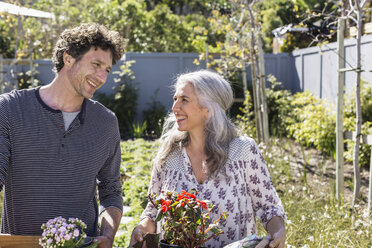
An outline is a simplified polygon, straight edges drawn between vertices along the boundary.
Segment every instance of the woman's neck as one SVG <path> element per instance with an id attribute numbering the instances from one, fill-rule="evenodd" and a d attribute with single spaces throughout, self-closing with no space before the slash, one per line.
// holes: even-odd
<path id="1" fill-rule="evenodd" d="M 192 152 L 193 153 L 203 153 L 204 155 L 205 140 L 205 136 L 204 132 L 200 133 L 202 132 L 197 133 L 193 132 L 195 133 L 189 133 L 189 142 L 187 146 L 188 150 Z"/>

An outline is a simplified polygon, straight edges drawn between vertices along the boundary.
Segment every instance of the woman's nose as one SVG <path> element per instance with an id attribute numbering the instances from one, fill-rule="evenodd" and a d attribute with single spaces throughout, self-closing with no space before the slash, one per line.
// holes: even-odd
<path id="1" fill-rule="evenodd" d="M 178 110 L 179 110 L 179 105 L 177 100 L 175 100 L 172 107 L 172 111 L 174 112 Z"/>

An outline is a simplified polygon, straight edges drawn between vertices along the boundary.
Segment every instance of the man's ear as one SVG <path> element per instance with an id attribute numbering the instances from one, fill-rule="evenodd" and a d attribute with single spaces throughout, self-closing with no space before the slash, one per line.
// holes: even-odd
<path id="1" fill-rule="evenodd" d="M 68 67 L 71 67 L 75 61 L 75 59 L 65 51 L 63 54 L 63 57 L 64 65 Z"/>

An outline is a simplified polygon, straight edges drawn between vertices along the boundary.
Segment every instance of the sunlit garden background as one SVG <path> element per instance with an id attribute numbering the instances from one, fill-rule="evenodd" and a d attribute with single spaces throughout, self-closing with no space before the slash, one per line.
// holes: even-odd
<path id="1" fill-rule="evenodd" d="M 321 48 L 337 41 L 337 23 L 340 18 L 346 19 L 345 38 L 355 39 L 355 15 L 351 4 L 366 2 L 361 10 L 363 23 L 371 25 L 372 1 L 326 0 L 256 0 L 252 1 L 232 0 L 85 0 L 78 1 L 58 0 L 9 0 L 4 2 L 43 11 L 54 16 L 40 18 L 13 14 L 0 9 L 0 68 L 7 62 L 10 68 L 17 64 L 31 64 L 28 71 L 7 71 L 0 69 L 1 94 L 9 87 L 21 89 L 49 83 L 39 81 L 37 66 L 31 62 L 38 59 L 50 60 L 54 43 L 64 29 L 86 22 L 97 22 L 117 31 L 125 38 L 127 52 L 152 53 L 199 53 L 199 58 L 194 63 L 217 71 L 229 80 L 234 88 L 236 100 L 228 115 L 241 129 L 244 134 L 256 139 L 259 143 L 275 186 L 284 205 L 288 218 L 286 247 L 349 247 L 372 247 L 372 234 L 371 215 L 368 210 L 368 189 L 371 154 L 371 145 L 360 144 L 358 168 L 361 172 L 361 188 L 357 204 L 352 206 L 354 184 L 353 165 L 353 140 L 344 141 L 344 192 L 340 200 L 336 196 L 336 104 L 334 99 L 324 99 L 309 91 L 293 91 L 285 87 L 288 82 L 282 82 L 272 75 L 260 75 L 262 69 L 259 63 L 261 54 L 287 53 L 293 56 L 292 52 L 302 48 L 317 46 Z M 132 61 L 121 65 L 115 85 L 115 94 L 110 95 L 98 92 L 95 98 L 114 111 L 118 118 L 122 140 L 122 159 L 121 174 L 125 214 L 114 243 L 114 247 L 127 247 L 132 229 L 138 223 L 139 217 L 147 202 L 147 193 L 151 170 L 151 161 L 156 153 L 164 117 L 169 110 L 154 96 L 144 111 L 138 112 L 138 90 L 133 82 L 134 75 L 131 69 Z M 361 128 L 363 135 L 372 135 L 372 83 L 362 79 L 360 90 L 362 123 Z M 257 108 L 255 102 L 254 73 L 263 86 L 261 94 L 265 95 L 262 105 L 267 115 L 269 138 L 265 141 L 257 127 Z M 356 98 L 354 89 L 348 89 L 344 96 L 343 123 L 345 131 L 356 131 Z M 362 34 L 368 36 L 368 25 L 366 25 Z M 266 235 L 261 226 L 258 234 Z M 249 65 L 251 70 L 249 78 L 246 71 Z M 366 72 L 372 68 L 367 66 Z"/>

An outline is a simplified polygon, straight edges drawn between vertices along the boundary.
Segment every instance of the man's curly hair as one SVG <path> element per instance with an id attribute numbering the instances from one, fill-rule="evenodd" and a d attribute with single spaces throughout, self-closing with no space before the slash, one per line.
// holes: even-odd
<path id="1" fill-rule="evenodd" d="M 107 51 L 109 48 L 113 56 L 112 61 L 113 66 L 121 58 L 124 52 L 124 43 L 122 38 L 118 32 L 107 29 L 105 26 L 95 23 L 91 23 L 89 24 L 85 23 L 71 29 L 66 29 L 60 36 L 55 46 L 52 60 L 55 66 L 54 71 L 58 73 L 62 69 L 64 65 L 63 57 L 63 53 L 66 52 L 78 61 L 80 60 L 85 53 L 89 51 L 92 46 Z"/>

